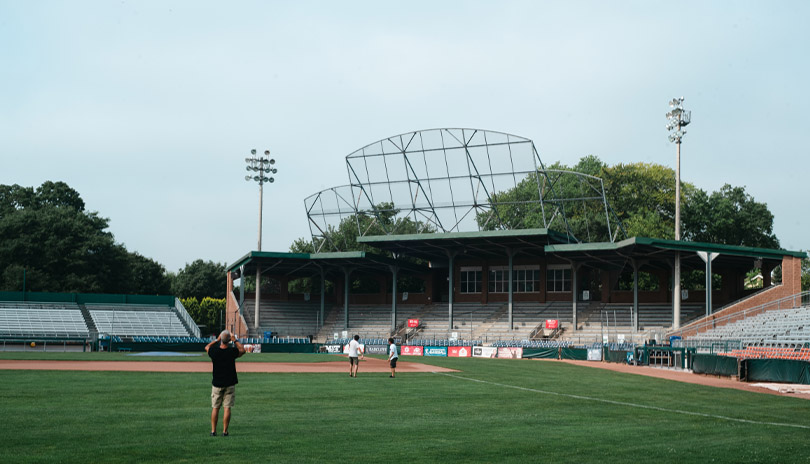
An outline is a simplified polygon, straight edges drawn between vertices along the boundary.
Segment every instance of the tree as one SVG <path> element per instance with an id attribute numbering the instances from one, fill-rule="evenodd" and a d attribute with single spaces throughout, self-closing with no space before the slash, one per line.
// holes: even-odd
<path id="1" fill-rule="evenodd" d="M 726 183 L 719 191 L 709 195 L 698 189 L 685 205 L 683 217 L 684 238 L 688 240 L 742 246 L 764 248 L 779 248 L 779 241 L 773 232 L 773 215 L 768 209 L 766 204 L 757 202 L 745 191 L 744 187 L 734 187 Z"/>
<path id="2" fill-rule="evenodd" d="M 181 269 L 174 278 L 171 286 L 172 292 L 180 298 L 187 298 L 194 297 L 201 301 L 206 297 L 220 299 L 225 297 L 227 282 L 226 268 L 225 264 L 216 263 L 212 261 L 205 261 L 198 259 Z"/>
<path id="3" fill-rule="evenodd" d="M 198 326 L 203 326 L 201 334 L 207 333 L 217 335 L 223 327 L 223 313 L 226 306 L 226 299 L 216 299 L 207 297 L 200 300 L 194 297 L 189 298 L 181 298 L 181 302 L 191 317 Z"/>
<path id="4" fill-rule="evenodd" d="M 95 212 L 87 212 L 79 193 L 64 183 L 47 181 L 35 190 L 31 187 L 0 185 L 0 274 L 0 290 L 22 291 L 22 274 L 25 269 L 26 290 L 59 292 L 145 293 L 150 294 L 167 293 L 169 281 L 162 266 L 150 259 L 127 251 L 123 245 L 116 243 L 113 236 L 108 230 L 109 220 L 101 217 Z"/>
<path id="5" fill-rule="evenodd" d="M 608 241 L 606 218 L 602 201 L 559 201 L 585 195 L 595 186 L 586 184 L 586 179 L 569 175 L 563 176 L 551 171 L 558 170 L 572 171 L 602 178 L 608 204 L 619 220 L 623 223 L 627 236 L 638 236 L 667 239 L 674 239 L 675 178 L 673 169 L 661 165 L 646 163 L 620 164 L 608 167 L 593 155 L 583 157 L 573 168 L 557 162 L 547 168 L 547 178 L 540 174 L 529 174 L 515 188 L 493 194 L 493 200 L 505 204 L 498 207 L 497 214 L 506 226 L 514 229 L 543 227 L 542 213 L 537 205 L 539 191 L 550 206 L 563 206 L 570 231 L 581 241 Z M 773 232 L 773 216 L 764 203 L 758 203 L 740 187 L 725 186 L 710 195 L 687 182 L 682 182 L 682 239 L 751 247 L 778 248 L 779 242 Z M 497 221 L 493 221 L 495 210 L 477 215 L 479 226 L 486 230 L 496 229 Z M 551 228 L 560 232 L 567 232 L 557 221 Z M 548 178 L 555 191 L 543 183 Z"/>
<path id="6" fill-rule="evenodd" d="M 140 294 L 156 294 L 165 295 L 171 293 L 171 280 L 168 276 L 164 266 L 151 259 L 145 257 L 136 252 L 131 252 L 128 256 L 129 262 L 128 267 L 131 273 L 129 280 L 130 286 L 127 293 Z"/>
<path id="7" fill-rule="evenodd" d="M 491 208 L 476 215 L 477 221 L 482 230 L 493 230 L 499 227 L 513 229 L 542 228 L 546 227 L 546 221 L 550 221 L 548 228 L 563 233 L 570 232 L 580 240 L 591 241 L 604 241 L 609 240 L 606 211 L 602 199 L 602 186 L 596 178 L 604 168 L 604 164 L 595 156 L 590 155 L 583 158 L 572 168 L 558 162 L 548 166 L 545 171 L 530 173 L 513 188 L 491 194 L 492 204 Z M 566 223 L 561 222 L 561 212 L 564 212 Z M 543 198 L 545 208 L 541 207 L 540 198 Z M 586 174 L 581 176 L 573 173 Z"/>
<path id="8" fill-rule="evenodd" d="M 398 234 L 430 233 L 436 230 L 421 221 L 415 221 L 410 216 L 398 217 L 400 210 L 395 208 L 393 204 L 384 202 L 376 205 L 377 215 L 364 212 L 360 212 L 342 219 L 337 226 L 329 226 L 322 237 L 315 238 L 314 248 L 312 242 L 303 238 L 296 239 L 290 247 L 290 251 L 300 253 L 319 251 L 365 251 L 380 254 L 387 254 L 374 247 L 357 242 L 358 230 L 363 231 L 363 236 L 370 235 L 385 235 L 389 232 L 393 231 Z"/>
<path id="9" fill-rule="evenodd" d="M 810 290 L 810 258 L 804 258 L 801 262 L 801 287 L 802 291 Z"/>

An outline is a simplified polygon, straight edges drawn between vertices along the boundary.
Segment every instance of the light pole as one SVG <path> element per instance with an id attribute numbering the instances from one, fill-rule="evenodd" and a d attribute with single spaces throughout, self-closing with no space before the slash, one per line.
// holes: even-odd
<path id="1" fill-rule="evenodd" d="M 253 176 L 249 175 L 245 176 L 246 181 L 254 181 L 258 182 L 260 195 L 259 206 L 258 233 L 258 251 L 261 251 L 262 233 L 263 185 L 266 182 L 273 183 L 275 178 L 265 176 L 269 173 L 276 174 L 277 170 L 274 166 L 275 160 L 269 157 L 270 151 L 266 149 L 262 155 L 258 155 L 256 150 L 252 148 L 251 153 L 252 157 L 244 158 L 247 164 L 246 169 L 255 173 Z M 260 284 L 261 270 L 257 263 L 254 317 L 254 328 L 259 329 Z"/>
<path id="2" fill-rule="evenodd" d="M 669 104 L 671 109 L 666 115 L 668 122 L 666 126 L 667 130 L 671 132 L 669 136 L 669 141 L 676 143 L 676 191 L 675 214 L 675 241 L 681 240 L 680 221 L 680 157 L 681 141 L 686 132 L 683 128 L 691 122 L 691 111 L 684 111 L 683 106 L 684 97 L 672 99 Z M 676 252 L 674 269 L 673 284 L 673 329 L 678 329 L 680 325 L 681 288 L 681 279 L 680 252 Z"/>

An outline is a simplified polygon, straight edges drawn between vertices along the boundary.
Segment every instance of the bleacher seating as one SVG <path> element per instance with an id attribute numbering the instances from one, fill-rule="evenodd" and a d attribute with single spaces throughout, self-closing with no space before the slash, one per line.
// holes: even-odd
<path id="1" fill-rule="evenodd" d="M 508 340 L 504 341 L 499 341 L 492 344 L 495 347 L 512 347 L 535 348 L 555 348 L 572 346 L 572 342 L 565 340 Z"/>
<path id="2" fill-rule="evenodd" d="M 177 344 L 184 343 L 208 343 L 214 339 L 210 337 L 206 338 L 202 337 L 186 336 L 133 336 L 131 341 L 138 343 L 173 343 Z"/>
<path id="3" fill-rule="evenodd" d="M 182 322 L 170 306 L 146 305 L 131 305 L 87 304 L 86 306 L 99 333 L 112 334 L 125 337 L 142 336 L 151 336 L 186 337 L 190 335 Z"/>
<path id="4" fill-rule="evenodd" d="M 778 359 L 791 360 L 810 361 L 810 347 L 792 348 L 764 347 L 750 346 L 743 349 L 735 349 L 725 353 L 719 353 L 722 355 L 735 357 L 741 359 Z"/>
<path id="5" fill-rule="evenodd" d="M 789 309 L 768 311 L 717 327 L 688 338 L 689 343 L 714 343 L 732 340 L 739 341 L 742 347 L 800 348 L 806 343 L 810 342 L 810 306 Z"/>
<path id="6" fill-rule="evenodd" d="M 262 301 L 260 307 L 259 325 L 262 331 L 271 331 L 279 336 L 286 337 L 286 336 L 297 337 L 312 335 L 318 332 L 318 320 L 320 308 L 319 303 L 305 302 L 292 302 Z M 250 327 L 252 327 L 256 301 L 248 299 L 245 303 L 242 313 Z"/>
<path id="7" fill-rule="evenodd" d="M 89 330 L 78 305 L 70 303 L 43 303 L 1 302 L 0 307 L 0 337 L 47 337 L 88 338 Z"/>
<path id="8" fill-rule="evenodd" d="M 240 343 L 247 344 L 306 344 L 311 343 L 309 337 L 273 337 L 267 338 L 249 337 L 244 338 L 239 338 Z"/>

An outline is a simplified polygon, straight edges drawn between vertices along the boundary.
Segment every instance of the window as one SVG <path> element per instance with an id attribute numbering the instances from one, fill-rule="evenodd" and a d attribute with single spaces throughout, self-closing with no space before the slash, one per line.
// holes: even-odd
<path id="1" fill-rule="evenodd" d="M 482 285 L 482 267 L 462 267 L 460 270 L 460 293 L 481 293 Z"/>
<path id="2" fill-rule="evenodd" d="M 549 292 L 571 292 L 571 268 L 567 266 L 549 266 L 547 270 L 547 288 Z"/>
<path id="3" fill-rule="evenodd" d="M 539 291 L 539 265 L 529 266 L 525 265 L 523 266 L 513 266 L 513 293 L 530 293 Z M 488 289 L 490 293 L 508 293 L 509 288 L 508 275 L 508 267 L 504 266 L 494 266 L 489 268 L 489 278 Z"/>

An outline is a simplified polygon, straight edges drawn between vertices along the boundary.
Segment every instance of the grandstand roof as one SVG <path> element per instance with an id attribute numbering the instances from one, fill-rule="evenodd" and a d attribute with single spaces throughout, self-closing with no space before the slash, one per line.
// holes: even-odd
<path id="1" fill-rule="evenodd" d="M 696 252 L 719 253 L 714 266 L 751 269 L 756 258 L 774 265 L 781 264 L 782 256 L 807 257 L 805 252 L 639 237 L 634 237 L 618 242 L 569 243 L 568 235 L 546 229 L 524 229 L 466 232 L 373 236 L 357 237 L 358 243 L 369 245 L 400 256 L 425 259 L 434 263 L 446 263 L 451 253 L 458 258 L 484 259 L 503 258 L 509 250 L 523 256 L 541 256 L 552 255 L 567 260 L 581 262 L 593 267 L 604 269 L 623 269 L 632 258 L 646 268 L 668 269 L 677 252 L 681 252 L 682 263 L 687 268 L 701 269 L 705 266 Z M 343 272 L 343 269 L 390 272 L 390 266 L 399 266 L 401 270 L 419 273 L 429 272 L 426 267 L 403 260 L 361 251 L 318 253 L 297 253 L 252 251 L 229 266 L 228 271 L 237 271 L 242 265 L 249 276 L 259 264 L 264 271 L 295 277 L 311 276 L 324 270 L 328 273 Z"/>
<path id="2" fill-rule="evenodd" d="M 686 266 L 703 269 L 704 265 L 702 259 L 695 253 L 700 251 L 720 254 L 714 261 L 714 266 L 742 267 L 753 268 L 752 259 L 760 259 L 781 265 L 782 256 L 807 257 L 806 253 L 784 250 L 748 247 L 698 242 L 682 241 L 637 237 L 633 237 L 616 243 L 604 242 L 576 244 L 552 244 L 546 247 L 547 253 L 579 261 L 590 261 L 593 266 L 607 269 L 621 267 L 629 259 L 644 260 L 649 267 L 668 267 L 668 262 L 672 260 L 677 252 L 686 252 L 681 254 L 682 263 Z"/>
<path id="3" fill-rule="evenodd" d="M 292 277 L 304 277 L 319 273 L 321 269 L 328 273 L 343 272 L 343 269 L 362 270 L 377 272 L 381 271 L 390 272 L 390 266 L 398 266 L 401 270 L 419 273 L 429 272 L 427 267 L 401 260 L 397 260 L 376 254 L 359 251 L 319 253 L 296 253 L 251 251 L 228 267 L 228 271 L 237 272 L 241 266 L 245 266 L 245 271 L 249 276 L 260 265 L 263 271 L 286 275 Z"/>
<path id="4" fill-rule="evenodd" d="M 358 237 L 358 243 L 363 243 L 401 255 L 417 257 L 437 262 L 447 261 L 450 252 L 461 256 L 482 259 L 504 257 L 507 249 L 531 256 L 545 256 L 545 247 L 550 243 L 565 243 L 569 241 L 568 235 L 546 229 L 524 229 L 522 230 L 502 230 L 471 232 L 395 235 Z"/>
<path id="5" fill-rule="evenodd" d="M 696 242 L 634 237 L 618 242 L 569 243 L 566 235 L 546 229 L 527 229 L 453 233 L 398 235 L 358 237 L 358 242 L 370 245 L 399 254 L 437 261 L 446 261 L 450 252 L 457 252 L 472 258 L 482 258 L 503 257 L 508 249 L 533 256 L 550 254 L 569 260 L 584 262 L 592 266 L 607 269 L 622 269 L 630 259 L 635 259 L 650 267 L 667 268 L 677 252 L 682 252 L 682 261 L 686 267 L 703 268 L 703 261 L 694 253 L 699 251 L 716 253 L 720 255 L 714 262 L 716 266 L 743 267 L 753 267 L 752 258 L 780 264 L 783 256 L 807 257 L 804 252 Z"/>

